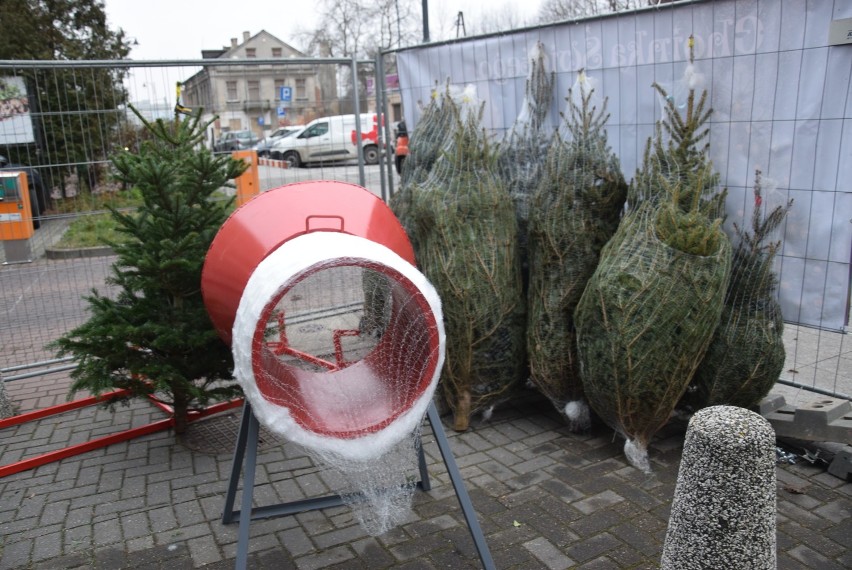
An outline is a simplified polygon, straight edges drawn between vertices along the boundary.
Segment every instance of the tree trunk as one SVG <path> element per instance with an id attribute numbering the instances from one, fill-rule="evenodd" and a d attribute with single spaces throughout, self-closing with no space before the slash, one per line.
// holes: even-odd
<path id="1" fill-rule="evenodd" d="M 184 393 L 177 389 L 174 394 L 173 416 L 174 420 L 174 431 L 177 436 L 183 435 L 187 431 L 188 423 L 189 400 Z"/>

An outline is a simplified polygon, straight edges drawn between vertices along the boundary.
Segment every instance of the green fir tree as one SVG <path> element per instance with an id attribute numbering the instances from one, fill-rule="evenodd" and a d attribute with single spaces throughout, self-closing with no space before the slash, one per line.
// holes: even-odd
<path id="1" fill-rule="evenodd" d="M 208 248 L 227 215 L 230 203 L 214 200 L 214 193 L 245 170 L 245 164 L 226 156 L 215 156 L 202 146 L 207 124 L 200 123 L 198 114 L 184 120 L 144 122 L 154 138 L 144 142 L 138 153 L 124 152 L 112 160 L 119 181 L 142 192 L 144 204 L 133 214 L 111 210 L 122 231 L 133 238 L 124 244 L 112 244 L 117 256 L 107 283 L 117 289 L 116 294 L 94 292 L 86 297 L 92 317 L 53 344 L 63 354 L 72 355 L 79 366 L 72 372 L 71 394 L 84 390 L 96 394 L 115 389 L 128 389 L 130 398 L 152 396 L 174 407 L 175 434 L 184 433 L 191 408 L 238 395 L 240 389 L 232 380 L 232 359 L 230 349 L 218 336 L 205 309 L 200 289 L 202 265 Z"/>

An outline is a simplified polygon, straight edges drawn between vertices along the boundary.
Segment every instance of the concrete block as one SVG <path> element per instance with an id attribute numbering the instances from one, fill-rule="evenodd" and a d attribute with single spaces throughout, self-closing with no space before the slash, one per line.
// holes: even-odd
<path id="1" fill-rule="evenodd" d="M 852 406 L 849 401 L 845 400 L 827 397 L 823 397 L 807 403 L 799 407 L 796 411 L 797 419 L 801 418 L 800 421 L 817 426 L 821 426 L 829 424 L 848 415 L 852 415 Z"/>
<path id="2" fill-rule="evenodd" d="M 852 444 L 852 404 L 846 400 L 822 396 L 797 407 L 787 405 L 768 413 L 763 414 L 770 423 L 779 437 L 788 437 L 811 441 L 822 441 Z"/>
<path id="3" fill-rule="evenodd" d="M 766 396 L 752 409 L 761 415 L 765 416 L 770 413 L 774 412 L 784 407 L 786 403 L 784 396 L 779 394 L 770 394 Z"/>
<path id="4" fill-rule="evenodd" d="M 828 469 L 828 473 L 846 481 L 852 481 L 852 447 L 847 446 L 846 448 L 836 453 L 834 458 L 829 465 Z"/>

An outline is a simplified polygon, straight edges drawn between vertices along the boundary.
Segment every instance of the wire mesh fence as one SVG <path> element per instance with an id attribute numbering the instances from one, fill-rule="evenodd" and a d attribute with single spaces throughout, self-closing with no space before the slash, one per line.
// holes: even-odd
<path id="1" fill-rule="evenodd" d="M 282 127 L 308 125 L 313 119 L 362 112 L 368 115 L 360 130 L 367 144 L 376 144 L 380 159 L 377 164 L 365 164 L 363 151 L 360 158 L 301 160 L 299 169 L 271 152 L 261 158 L 257 171 L 261 191 L 304 180 L 340 180 L 362 185 L 384 199 L 397 182 L 389 161 L 388 124 L 401 117 L 395 112 L 387 114 L 383 124 L 376 110 L 394 108 L 383 101 L 373 66 L 344 60 L 240 61 L 202 60 L 163 62 L 0 62 L 4 106 L 0 120 L 0 151 L 6 172 L 27 172 L 34 225 L 31 236 L 22 239 L 8 231 L 8 223 L 0 223 L 0 309 L 0 372 L 10 397 L 21 412 L 61 402 L 66 396 L 72 362 L 58 358 L 50 343 L 87 320 L 86 294 L 93 289 L 109 295 L 108 278 L 115 258 L 107 247 L 66 246 L 75 225 L 96 225 L 108 206 L 133 208 L 132 192 L 113 181 L 110 158 L 125 149 L 134 150 L 145 140 L 143 121 L 171 120 L 196 111 L 209 121 L 205 146 L 230 153 L 224 145 L 228 133 L 248 131 L 256 145 Z M 785 331 L 787 357 L 782 380 L 838 395 L 852 393 L 852 347 L 846 334 L 787 324 Z M 359 96 L 338 94 L 351 92 L 353 70 L 357 70 Z M 234 188 L 222 188 L 223 198 L 234 194 Z"/>
<path id="2" fill-rule="evenodd" d="M 110 160 L 119 152 L 137 150 L 149 136 L 144 122 L 174 121 L 196 113 L 207 124 L 204 145 L 214 152 L 228 153 L 257 146 L 259 192 L 305 180 L 341 180 L 361 185 L 381 196 L 385 191 L 384 141 L 386 136 L 378 117 L 373 65 L 346 60 L 289 60 L 129 62 L 56 62 L 0 61 L 0 163 L 0 173 L 12 177 L 23 171 L 26 176 L 26 198 L 9 181 L 0 204 L 0 301 L 3 317 L 0 326 L 0 371 L 11 398 L 22 411 L 56 403 L 66 395 L 71 362 L 58 358 L 50 343 L 87 320 L 86 296 L 93 288 L 108 296 L 111 292 L 108 279 L 115 257 L 109 247 L 79 241 L 76 235 L 100 233 L 100 219 L 109 216 L 108 207 L 133 209 L 140 198 L 115 180 Z M 353 119 L 348 132 L 337 133 L 335 141 L 321 143 L 322 137 L 306 138 L 289 147 L 302 154 L 298 169 L 271 145 L 283 134 L 297 134 L 314 119 L 344 115 Z M 235 194 L 234 186 L 220 189 L 223 200 Z M 360 128 L 361 153 L 357 151 L 355 127 Z M 359 89 L 351 88 L 355 76 Z"/>

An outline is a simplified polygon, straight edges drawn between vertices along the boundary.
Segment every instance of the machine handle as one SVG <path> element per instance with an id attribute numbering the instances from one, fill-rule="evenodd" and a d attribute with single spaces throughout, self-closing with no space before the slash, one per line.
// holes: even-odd
<path id="1" fill-rule="evenodd" d="M 335 231 L 344 232 L 344 220 L 343 216 L 337 215 L 310 215 L 305 218 L 305 225 L 306 233 L 317 231 Z M 339 228 L 323 226 L 311 227 L 311 220 L 335 220 L 339 222 Z"/>

